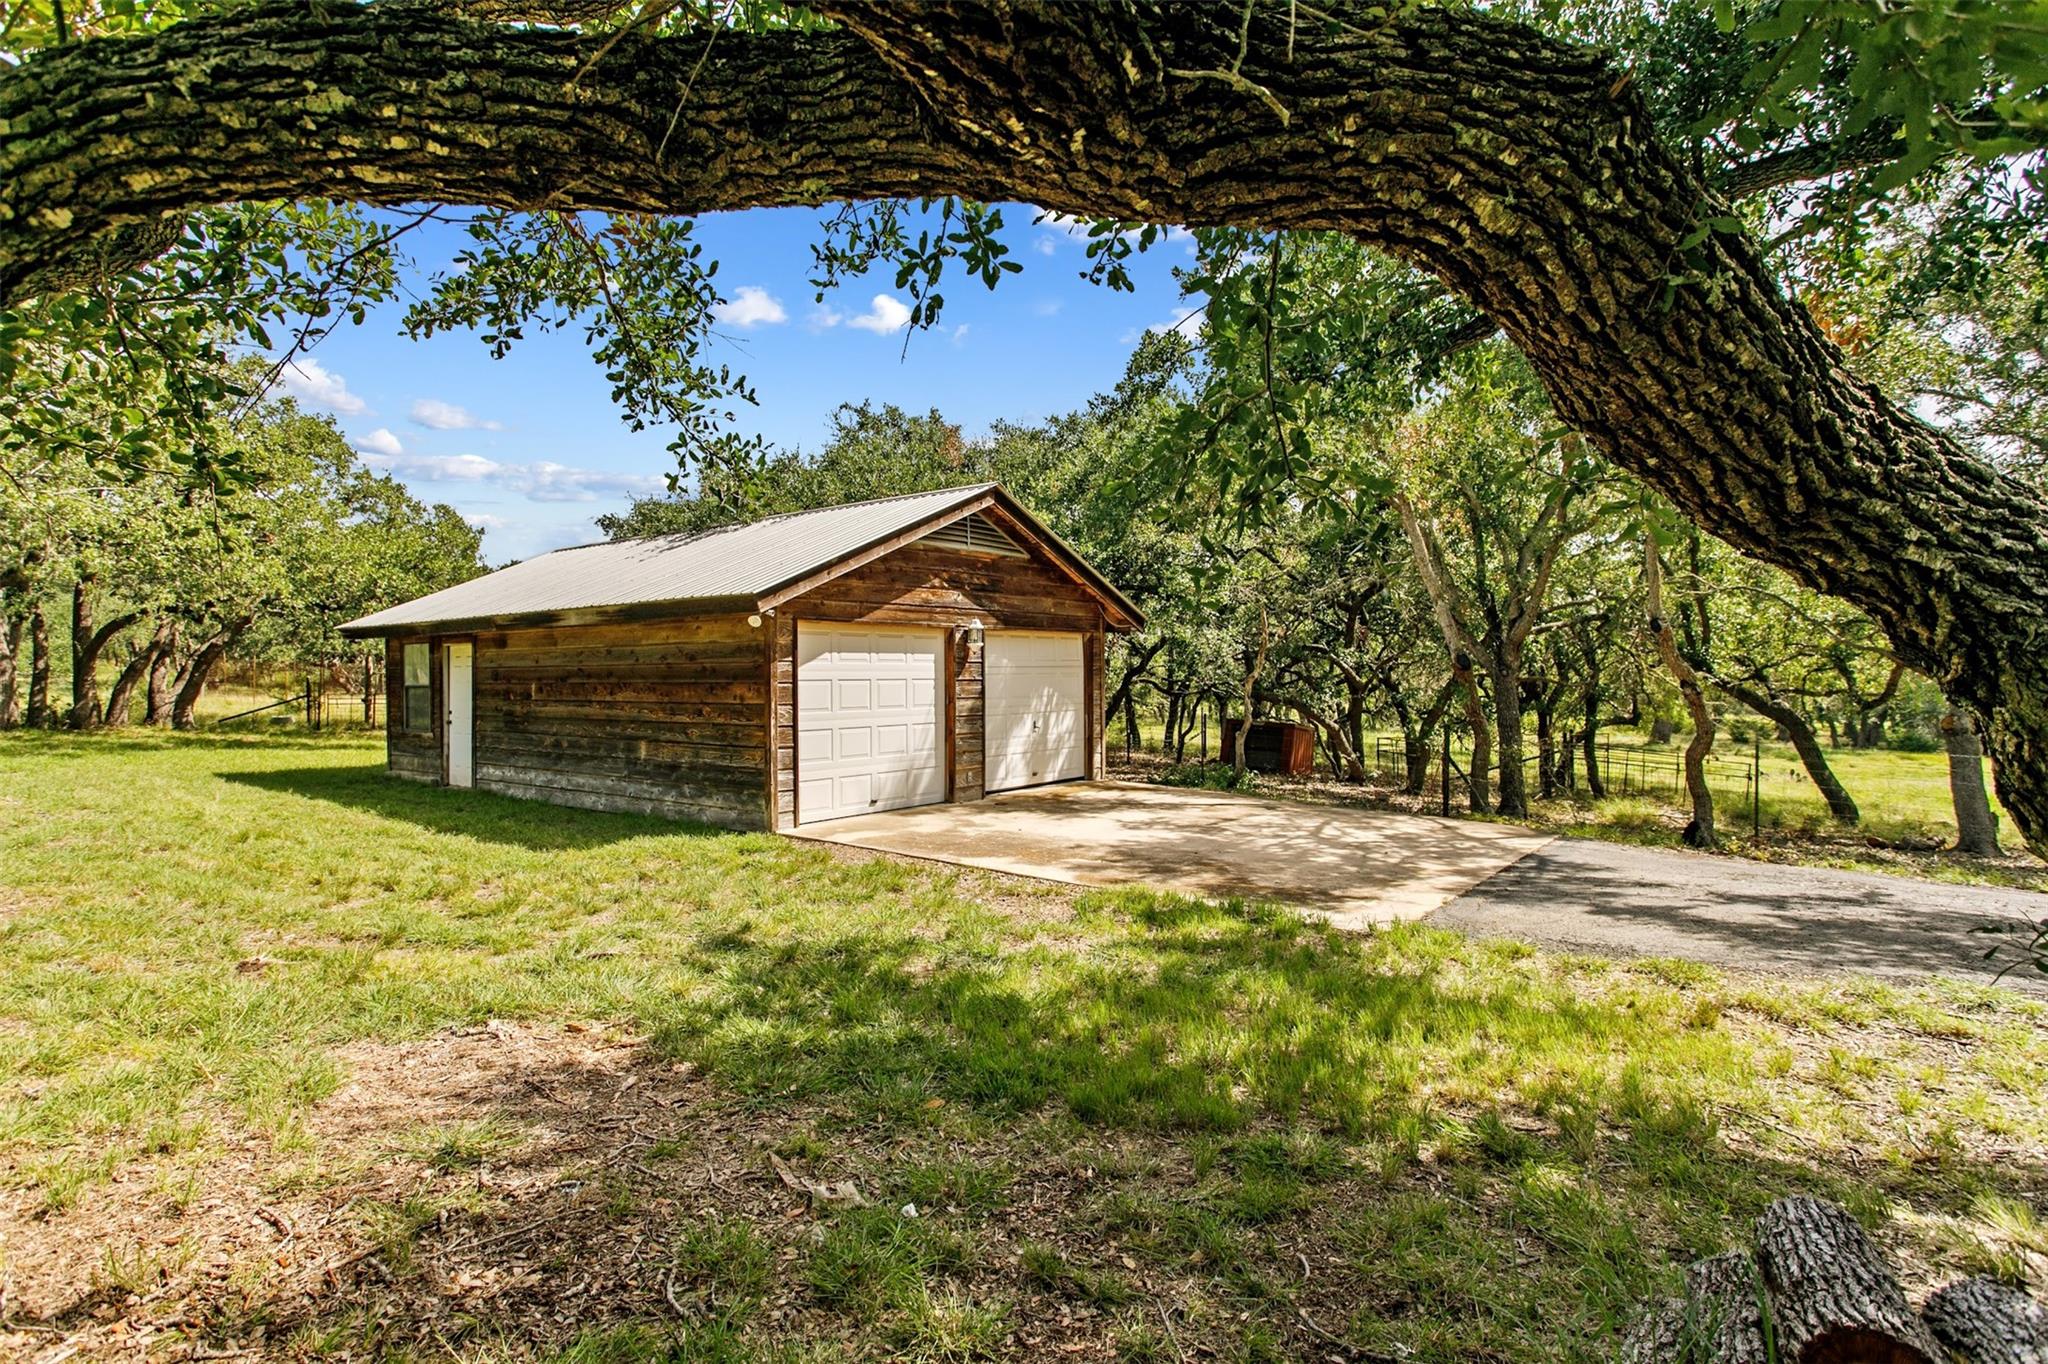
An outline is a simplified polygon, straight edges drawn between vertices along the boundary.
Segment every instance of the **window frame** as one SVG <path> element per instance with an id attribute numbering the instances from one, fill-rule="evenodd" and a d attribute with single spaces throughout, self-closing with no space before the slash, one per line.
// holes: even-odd
<path id="1" fill-rule="evenodd" d="M 434 732 L 432 689 L 432 646 L 430 641 L 413 641 L 400 644 L 400 693 L 403 729 L 407 734 L 426 735 Z M 419 665 L 417 672 L 419 680 L 415 682 L 415 660 Z"/>

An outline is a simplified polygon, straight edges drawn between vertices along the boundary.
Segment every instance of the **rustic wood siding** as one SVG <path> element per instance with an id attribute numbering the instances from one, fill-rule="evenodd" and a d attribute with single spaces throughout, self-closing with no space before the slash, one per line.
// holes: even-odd
<path id="1" fill-rule="evenodd" d="M 443 778 L 442 749 L 444 707 L 442 657 L 437 643 L 414 636 L 389 638 L 386 642 L 386 725 L 388 770 L 397 777 L 438 784 Z M 405 644 L 429 643 L 429 668 L 432 726 L 429 732 L 411 733 L 404 729 L 406 719 L 403 656 Z"/>
<path id="2" fill-rule="evenodd" d="M 954 711 L 954 799 L 958 801 L 979 800 L 985 793 L 985 699 L 983 661 L 984 643 L 980 633 L 963 632 L 955 648 L 952 692 Z"/>
<path id="3" fill-rule="evenodd" d="M 787 602 L 781 612 L 805 619 L 899 625 L 967 625 L 978 618 L 985 627 L 1087 631 L 1101 628 L 1102 617 L 1098 601 L 1058 570 L 1040 560 L 976 555 L 913 543 Z"/>
<path id="4" fill-rule="evenodd" d="M 1100 775 L 1100 653 L 1104 618 L 1098 600 L 1063 572 L 1034 555 L 1031 559 L 970 554 L 920 543 L 909 545 L 790 600 L 777 613 L 777 690 L 788 679 L 789 705 L 777 704 L 777 762 L 787 752 L 786 788 L 778 787 L 778 818 L 784 827 L 795 822 L 794 619 L 951 627 L 949 714 L 939 717 L 951 730 L 950 799 L 970 802 L 984 795 L 984 670 L 982 637 L 966 628 L 977 621 L 986 629 L 1076 630 L 1092 638 L 1087 654 L 1098 661 L 1094 683 L 1094 774 Z"/>
<path id="5" fill-rule="evenodd" d="M 475 635 L 476 778 L 479 789 L 582 807 L 699 819 L 728 827 L 759 828 L 766 824 L 763 769 L 769 710 L 762 633 L 739 615 L 617 624 L 500 630 Z"/>

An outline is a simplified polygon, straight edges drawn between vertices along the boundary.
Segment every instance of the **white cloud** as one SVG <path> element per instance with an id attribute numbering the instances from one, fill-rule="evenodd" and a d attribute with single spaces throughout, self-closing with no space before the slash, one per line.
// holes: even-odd
<path id="1" fill-rule="evenodd" d="M 303 403 L 324 408 L 339 415 L 358 415 L 368 410 L 365 401 L 349 391 L 345 380 L 309 356 L 288 362 L 280 374 L 280 383 L 286 392 Z"/>
<path id="2" fill-rule="evenodd" d="M 388 429 L 380 427 L 354 441 L 356 447 L 361 453 L 387 456 L 396 456 L 403 453 L 403 447 L 398 437 Z"/>
<path id="3" fill-rule="evenodd" d="M 459 405 L 432 398 L 421 398 L 412 404 L 409 415 L 412 421 L 421 426 L 436 430 L 482 429 L 495 431 L 504 429 L 501 423 L 478 417 Z"/>
<path id="4" fill-rule="evenodd" d="M 884 293 L 873 296 L 868 311 L 845 320 L 847 326 L 880 334 L 888 334 L 904 329 L 911 317 L 911 308 L 891 295 Z"/>
<path id="5" fill-rule="evenodd" d="M 718 321 L 740 328 L 786 323 L 788 315 L 782 303 L 764 288 L 756 286 L 742 286 L 736 289 L 733 299 L 714 306 L 713 313 Z"/>
<path id="6" fill-rule="evenodd" d="M 505 518 L 486 513 L 465 514 L 464 521 L 478 531 L 504 530 L 510 524 Z"/>
<path id="7" fill-rule="evenodd" d="M 814 332 L 835 327 L 844 320 L 844 314 L 828 306 L 820 306 L 812 311 L 806 318 L 806 324 Z"/>
<path id="8" fill-rule="evenodd" d="M 1197 308 L 1189 312 L 1164 321 L 1154 323 L 1144 328 L 1133 328 L 1126 331 L 1120 339 L 1121 344 L 1134 345 L 1145 334 L 1159 334 L 1171 331 L 1177 331 L 1190 340 L 1197 340 L 1205 315 L 1202 309 Z"/>
<path id="9" fill-rule="evenodd" d="M 1034 302 L 1031 306 L 1031 310 L 1035 316 L 1049 318 L 1055 316 L 1062 311 L 1064 305 L 1063 300 L 1055 298 L 1042 298 Z"/>
<path id="10" fill-rule="evenodd" d="M 1043 234 L 1034 241 L 1034 248 L 1040 255 L 1051 256 L 1057 253 L 1058 247 L 1058 240 L 1056 236 Z"/>
<path id="11" fill-rule="evenodd" d="M 452 455 L 365 456 L 369 466 L 406 478 L 428 481 L 490 483 L 539 502 L 591 502 L 604 495 L 657 493 L 668 486 L 661 476 L 584 469 L 548 461 L 529 463 L 504 463 L 473 454 Z"/>
<path id="12" fill-rule="evenodd" d="M 953 328 L 950 338 L 953 345 L 957 347 L 963 344 L 970 331 L 970 324 L 962 323 Z"/>

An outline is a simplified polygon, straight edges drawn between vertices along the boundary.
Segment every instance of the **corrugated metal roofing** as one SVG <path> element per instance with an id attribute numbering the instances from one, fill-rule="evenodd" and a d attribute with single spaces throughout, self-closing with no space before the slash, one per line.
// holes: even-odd
<path id="1" fill-rule="evenodd" d="M 587 545 L 554 551 L 349 623 L 341 628 L 349 633 L 376 634 L 439 623 L 589 608 L 759 597 L 995 489 L 987 483 L 778 516 L 708 532 Z"/>

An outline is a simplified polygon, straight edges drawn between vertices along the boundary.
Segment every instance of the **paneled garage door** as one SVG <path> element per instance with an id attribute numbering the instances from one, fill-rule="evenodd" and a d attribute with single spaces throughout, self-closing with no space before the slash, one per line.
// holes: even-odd
<path id="1" fill-rule="evenodd" d="M 1082 635 L 1074 634 L 991 632 L 983 640 L 986 687 L 985 736 L 985 790 L 994 792 L 1086 776 L 1089 728 L 1086 714 Z"/>
<path id="2" fill-rule="evenodd" d="M 840 627 L 799 621 L 797 627 L 797 818 L 799 823 L 934 802 L 945 798 L 945 779 L 940 757 L 939 688 L 943 632 L 935 630 Z"/>

